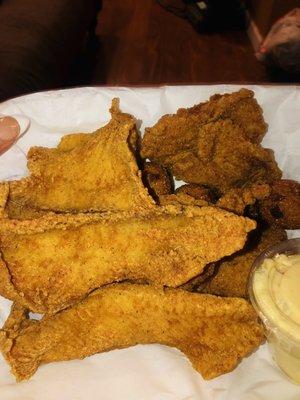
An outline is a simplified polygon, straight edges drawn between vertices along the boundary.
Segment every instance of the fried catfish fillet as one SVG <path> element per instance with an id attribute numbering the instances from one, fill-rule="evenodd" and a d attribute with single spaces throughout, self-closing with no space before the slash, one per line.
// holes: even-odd
<path id="1" fill-rule="evenodd" d="M 247 233 L 255 228 L 256 223 L 248 218 L 240 217 L 226 211 L 211 207 L 181 207 L 170 206 L 166 208 L 157 207 L 156 211 L 136 214 L 126 212 L 101 214 L 96 213 L 71 215 L 67 214 L 44 216 L 35 220 L 27 221 L 0 219 L 0 249 L 2 256 L 0 267 L 0 294 L 23 305 L 33 311 L 43 313 L 53 313 L 79 300 L 96 288 L 109 283 L 130 279 L 145 280 L 152 283 L 174 287 L 179 286 L 201 272 L 206 264 L 213 262 L 242 248 L 247 238 Z"/>
<path id="2" fill-rule="evenodd" d="M 253 143 L 260 143 L 264 136 L 267 130 L 267 125 L 264 121 L 261 108 L 255 100 L 253 91 L 246 89 L 242 89 L 231 94 L 217 95 L 212 96 L 209 101 L 194 106 L 186 109 L 179 109 L 176 114 L 163 116 L 153 128 L 147 128 L 143 140 L 143 152 L 151 157 L 162 159 L 168 155 L 177 153 L 179 149 L 189 149 L 192 142 L 197 141 L 198 135 L 198 129 L 202 125 L 224 119 L 229 119 L 243 131 L 243 136 Z"/>
<path id="3" fill-rule="evenodd" d="M 259 144 L 266 130 L 266 125 L 263 120 L 261 109 L 253 98 L 253 92 L 243 89 L 238 92 L 229 95 L 215 96 L 210 101 L 188 109 L 179 109 L 177 114 L 164 116 L 151 128 L 146 129 L 142 144 L 142 156 L 170 168 L 176 178 L 191 183 L 212 187 L 223 192 L 233 187 L 242 187 L 249 184 L 265 181 L 270 182 L 281 177 L 281 173 L 270 150 L 263 149 Z"/>
<path id="4" fill-rule="evenodd" d="M 178 348 L 187 356 L 194 367 L 206 379 L 210 379 L 233 370 L 242 358 L 248 355 L 260 345 L 263 340 L 263 328 L 258 324 L 255 310 L 243 299 L 218 298 L 214 296 L 191 293 L 178 289 L 161 289 L 146 285 L 115 284 L 99 289 L 80 303 L 52 316 L 46 316 L 40 321 L 27 320 L 24 310 L 19 306 L 15 306 L 4 327 L 0 332 L 0 344 L 3 354 L 10 365 L 12 372 L 18 381 L 29 379 L 36 371 L 41 364 L 64 360 L 81 359 L 94 354 L 118 348 L 124 348 L 139 344 L 158 343 Z"/>
<path id="5" fill-rule="evenodd" d="M 212 187 L 223 193 L 232 188 L 241 188 L 255 183 L 268 182 L 272 182 L 281 177 L 281 172 L 276 163 L 273 154 L 271 150 L 265 149 L 259 145 L 251 142 L 243 137 L 240 127 L 236 125 L 229 119 L 222 119 L 198 127 L 197 132 L 197 138 L 190 142 L 190 148 L 179 147 L 175 153 L 166 156 L 161 159 L 155 156 L 152 158 L 145 150 L 143 154 L 149 158 L 162 163 L 171 169 L 175 177 L 184 181 Z M 168 142 L 167 136 L 164 142 Z M 183 131 L 180 135 L 184 135 Z"/>
<path id="6" fill-rule="evenodd" d="M 218 265 L 216 268 L 217 273 L 210 279 L 202 292 L 208 293 L 221 296 L 238 297 L 248 297 L 247 290 L 247 283 L 251 268 L 255 258 L 270 246 L 285 240 L 287 239 L 286 233 L 282 228 L 274 227 L 266 227 L 261 231 L 255 232 L 254 230 L 249 236 L 249 240 L 244 249 L 241 250 L 237 253 L 224 259 L 217 263 Z"/>
<path id="7" fill-rule="evenodd" d="M 22 208 L 25 214 L 24 219 L 31 215 L 25 210 L 50 210 L 64 212 L 115 210 L 150 208 L 155 204 L 142 183 L 141 174 L 137 165 L 134 153 L 134 147 L 138 137 L 134 118 L 128 114 L 121 113 L 118 107 L 118 102 L 116 98 L 112 104 L 111 111 L 112 119 L 107 125 L 92 134 L 70 135 L 63 139 L 57 148 L 52 149 L 35 147 L 30 150 L 28 156 L 28 168 L 32 175 L 19 181 L 11 181 L 7 209 L 10 218 L 22 218 Z"/>

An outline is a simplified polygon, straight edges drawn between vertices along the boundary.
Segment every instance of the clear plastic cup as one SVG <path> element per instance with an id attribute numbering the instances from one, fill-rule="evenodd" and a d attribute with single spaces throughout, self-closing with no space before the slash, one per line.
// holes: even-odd
<path id="1" fill-rule="evenodd" d="M 259 315 L 266 329 L 267 340 L 274 359 L 282 371 L 295 383 L 300 384 L 300 325 L 299 321 L 300 315 L 300 308 L 296 319 L 294 313 L 292 318 L 287 305 L 288 304 L 285 300 L 276 296 L 276 289 L 279 290 L 275 283 L 280 279 L 284 279 L 284 274 L 279 268 L 270 272 L 264 263 L 266 259 L 273 259 L 277 254 L 294 255 L 300 255 L 300 238 L 285 241 L 269 248 L 256 258 L 250 274 L 248 285 L 248 291 L 251 302 Z M 293 297 L 296 292 L 300 295 L 300 286 L 298 293 L 297 291 L 299 279 L 295 279 L 292 283 Z M 297 278 L 300 278 L 300 264 L 298 269 L 298 263 L 295 268 Z M 279 278 L 275 279 L 278 274 Z"/>

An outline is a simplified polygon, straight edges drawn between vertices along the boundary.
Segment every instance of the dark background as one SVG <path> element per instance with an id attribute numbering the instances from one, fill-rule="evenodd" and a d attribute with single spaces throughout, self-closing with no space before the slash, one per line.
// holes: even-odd
<path id="1" fill-rule="evenodd" d="M 214 28 L 207 31 L 197 32 L 187 19 L 181 18 L 167 11 L 155 0 L 0 0 L 0 101 L 5 99 L 36 91 L 76 86 L 97 85 L 137 85 L 235 83 L 295 84 L 300 81 L 299 76 L 291 75 L 277 69 L 267 67 L 257 60 L 253 45 L 250 41 L 246 28 L 242 30 L 234 30 L 231 25 L 225 29 Z M 265 36 L 273 22 L 280 16 L 300 4 L 300 0 L 244 0 L 244 1 L 261 37 Z M 184 6 L 183 0 L 158 0 L 161 2 L 173 4 L 176 8 Z M 204 0 L 224 5 L 238 0 L 209 0 Z M 227 23 L 229 19 L 220 12 L 222 22 Z"/>
<path id="2" fill-rule="evenodd" d="M 234 82 L 241 83 L 291 83 L 298 82 L 300 78 L 274 69 L 267 68 L 256 59 L 254 50 L 251 44 L 246 31 L 226 31 L 210 33 L 197 33 L 187 20 L 182 19 L 163 9 L 153 0 L 103 0 L 103 7 L 98 17 L 97 34 L 100 40 L 98 49 L 96 53 L 97 59 L 91 77 L 92 84 L 125 85 L 193 84 L 202 83 Z M 276 19 L 300 3 L 295 0 L 252 0 L 248 2 L 250 12 L 262 33 L 265 34 Z"/>

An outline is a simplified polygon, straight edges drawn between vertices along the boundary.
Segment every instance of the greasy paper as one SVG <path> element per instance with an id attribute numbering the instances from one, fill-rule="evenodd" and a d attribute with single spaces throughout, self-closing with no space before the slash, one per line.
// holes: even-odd
<path id="1" fill-rule="evenodd" d="M 17 385 L 5 362 L 0 355 L 0 400 L 28 399 L 33 400 L 83 400 L 90 399 L 113 400 L 249 400 L 300 400 L 300 387 L 288 381 L 275 365 L 267 345 L 263 345 L 256 352 L 246 359 L 232 372 L 210 381 L 206 381 L 193 369 L 184 355 L 175 349 L 158 345 L 143 345 L 92 356 L 83 360 L 55 363 L 41 366 L 31 380 Z M 119 97 L 121 110 L 132 114 L 137 118 L 141 132 L 148 126 L 152 126 L 162 114 L 175 112 L 180 107 L 188 107 L 208 99 L 212 94 L 236 91 L 242 86 L 234 85 L 212 85 L 210 86 L 178 86 L 154 88 L 83 88 L 37 93 L 17 98 L 0 104 L 0 113 L 8 115 L 24 115 L 30 119 L 30 128 L 11 149 L 0 157 L 0 180 L 19 179 L 27 174 L 26 161 L 26 153 L 32 145 L 55 147 L 64 134 L 77 132 L 91 132 L 109 121 L 109 107 L 113 97 Z M 300 179 L 300 87 L 290 86 L 244 86 L 255 91 L 255 95 L 263 110 L 265 119 L 269 126 L 268 132 L 263 141 L 263 146 L 274 149 L 276 159 L 286 178 Z M 0 297 L 0 327 L 3 324 L 9 312 L 11 302 Z M 299 231 L 291 234 L 299 237 Z"/>

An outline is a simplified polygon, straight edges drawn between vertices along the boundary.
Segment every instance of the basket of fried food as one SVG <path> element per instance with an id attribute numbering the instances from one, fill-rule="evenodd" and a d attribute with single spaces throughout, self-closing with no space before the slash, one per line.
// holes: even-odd
<path id="1" fill-rule="evenodd" d="M 81 359 L 96 353 L 142 344 L 157 343 L 175 347 L 183 352 L 198 372 L 207 380 L 233 370 L 243 358 L 255 351 L 264 340 L 264 330 L 247 298 L 247 280 L 253 260 L 267 247 L 286 239 L 286 229 L 300 229 L 300 183 L 284 179 L 271 150 L 263 147 L 261 143 L 267 129 L 261 109 L 250 90 L 242 89 L 235 93 L 212 96 L 208 101 L 163 117 L 140 137 L 134 116 L 120 112 L 118 98 L 112 101 L 110 122 L 94 132 L 65 135 L 56 148 L 32 147 L 27 155 L 29 176 L 20 180 L 0 183 L 0 294 L 13 302 L 10 315 L 0 331 L 0 348 L 17 381 L 29 379 L 41 364 L 64 360 Z M 40 320 L 30 319 L 30 312 L 44 314 Z"/>

